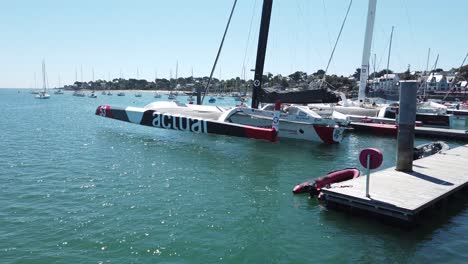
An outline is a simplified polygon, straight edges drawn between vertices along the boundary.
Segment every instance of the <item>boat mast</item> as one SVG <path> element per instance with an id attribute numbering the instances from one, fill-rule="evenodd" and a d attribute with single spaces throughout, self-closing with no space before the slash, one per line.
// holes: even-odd
<path id="1" fill-rule="evenodd" d="M 427 97 L 426 96 L 426 92 L 428 84 L 428 80 L 427 80 L 429 75 L 428 72 L 429 63 L 430 53 L 431 49 L 429 47 L 427 56 L 426 69 L 425 73 L 426 77 L 425 84 L 423 91 L 423 98 Z"/>
<path id="2" fill-rule="evenodd" d="M 259 104 L 258 96 L 258 92 L 261 88 L 265 57 L 267 45 L 270 20 L 272 8 L 272 4 L 273 0 L 264 0 L 263 3 L 261 23 L 259 33 L 259 38 L 258 42 L 256 63 L 252 94 L 252 101 L 251 108 L 258 108 Z"/>
<path id="3" fill-rule="evenodd" d="M 46 72 L 45 65 L 45 60 L 43 60 L 42 63 L 42 71 L 43 83 L 44 95 L 46 92 L 46 75 L 45 70 Z"/>
<path id="4" fill-rule="evenodd" d="M 176 62 L 176 70 L 175 77 L 176 79 L 175 86 L 177 89 L 178 79 L 178 59 Z"/>
<path id="5" fill-rule="evenodd" d="M 363 52 L 361 68 L 360 74 L 360 78 L 358 98 L 360 104 L 364 103 L 365 95 L 365 91 L 367 83 L 370 53 L 372 41 L 373 30 L 375 18 L 376 8 L 376 4 L 377 0 L 369 0 L 367 20 Z"/>
<path id="6" fill-rule="evenodd" d="M 386 69 L 387 73 L 387 77 L 388 79 L 389 69 L 390 57 L 391 53 L 392 41 L 393 36 L 394 26 L 392 26 L 391 34 L 390 36 L 389 49 L 387 61 L 387 65 Z"/>

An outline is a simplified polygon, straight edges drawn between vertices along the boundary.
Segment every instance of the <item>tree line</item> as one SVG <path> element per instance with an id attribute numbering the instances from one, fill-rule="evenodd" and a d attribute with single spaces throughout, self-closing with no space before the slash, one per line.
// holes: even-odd
<path id="1" fill-rule="evenodd" d="M 262 81 L 264 87 L 273 87 L 281 90 L 290 89 L 304 90 L 314 88 L 326 87 L 336 91 L 348 93 L 356 92 L 358 88 L 358 83 L 360 76 L 360 70 L 359 68 L 350 76 L 340 76 L 333 74 L 324 76 L 326 72 L 321 69 L 311 74 L 301 71 L 297 71 L 286 76 L 279 74 L 274 75 L 271 73 L 264 74 Z M 167 79 L 165 78 L 159 78 L 152 81 L 148 81 L 143 79 L 131 79 L 116 78 L 111 81 L 101 80 L 86 82 L 76 82 L 72 85 L 66 86 L 64 88 L 73 89 L 112 90 L 170 90 L 193 91 L 199 89 L 205 90 L 209 77 L 204 77 L 183 77 Z M 238 77 L 225 80 L 214 78 L 210 81 L 209 93 L 218 93 L 247 92 L 251 90 L 253 80 L 245 80 Z M 415 73 L 411 73 L 409 67 L 407 71 L 398 74 L 401 80 L 406 80 L 417 79 L 421 76 L 421 72 Z M 450 70 L 457 73 L 461 78 L 468 79 L 468 65 Z M 369 74 L 369 79 L 378 78 L 388 74 L 393 74 L 393 70 L 384 70 Z M 436 69 L 430 72 L 439 72 L 444 71 L 441 69 Z"/>

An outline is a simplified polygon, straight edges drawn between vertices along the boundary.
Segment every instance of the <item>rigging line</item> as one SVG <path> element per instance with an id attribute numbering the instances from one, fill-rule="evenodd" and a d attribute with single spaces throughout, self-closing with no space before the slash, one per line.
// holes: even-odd
<path id="1" fill-rule="evenodd" d="M 224 43 L 225 37 L 227 33 L 231 20 L 237 1 L 238 0 L 234 0 L 233 6 L 227 23 L 218 51 L 214 64 L 212 68 L 208 82 L 206 86 L 205 91 L 201 100 L 201 104 L 203 104 L 204 99 L 208 91 L 216 66 L 220 54 Z"/>
<path id="2" fill-rule="evenodd" d="M 456 76 L 456 74 L 454 78 L 455 79 L 453 79 L 451 84 L 447 90 L 447 92 L 445 96 L 444 96 L 442 100 L 445 100 L 447 96 L 448 96 L 450 91 L 453 90 L 454 85 L 455 87 Z M 462 62 L 459 68 L 460 69 L 462 68 L 468 56 L 468 53 L 467 53 Z"/>
<path id="3" fill-rule="evenodd" d="M 468 53 L 467 53 L 460 67 L 461 68 L 462 68 L 468 56 Z"/>
<path id="4" fill-rule="evenodd" d="M 350 2 L 344 19 L 342 24 L 337 38 L 330 57 L 324 74 L 322 78 L 322 81 L 319 88 L 323 87 L 322 86 L 322 84 L 326 77 L 326 74 L 332 59 L 337 45 L 343 29 L 346 21 L 352 4 L 352 0 L 350 0 Z"/>
<path id="5" fill-rule="evenodd" d="M 245 71 L 245 65 L 247 54 L 248 49 L 251 35 L 252 28 L 254 16 L 256 12 L 257 0 L 255 0 L 253 7 L 252 12 L 249 29 L 248 36 L 245 49 L 243 61 L 242 66 L 242 71 Z"/>

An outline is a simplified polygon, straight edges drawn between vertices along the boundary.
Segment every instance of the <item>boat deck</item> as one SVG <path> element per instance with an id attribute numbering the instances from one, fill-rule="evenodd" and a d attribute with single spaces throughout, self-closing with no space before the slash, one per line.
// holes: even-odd
<path id="1" fill-rule="evenodd" d="M 366 176 L 364 175 L 355 179 L 331 185 L 331 188 L 323 189 L 324 199 L 328 205 L 342 207 L 359 209 L 383 216 L 410 222 L 415 219 L 422 210 L 430 206 L 438 201 L 468 185 L 468 172 L 466 163 L 468 160 L 468 144 L 442 153 L 433 155 L 413 162 L 413 172 L 409 173 L 396 171 L 394 167 L 371 173 L 369 190 L 370 198 L 365 196 L 366 184 Z"/>

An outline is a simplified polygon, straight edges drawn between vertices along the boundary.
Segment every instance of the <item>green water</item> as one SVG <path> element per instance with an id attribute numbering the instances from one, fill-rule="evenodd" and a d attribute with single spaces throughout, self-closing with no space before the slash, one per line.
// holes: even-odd
<path id="1" fill-rule="evenodd" d="M 292 195 L 291 190 L 295 184 L 336 169 L 359 166 L 356 158 L 361 148 L 374 147 L 382 150 L 385 158 L 382 168 L 394 166 L 396 139 L 349 134 L 340 145 L 320 145 L 297 141 L 268 142 L 220 136 L 202 135 L 144 127 L 95 116 L 94 111 L 99 104 L 142 106 L 154 100 L 149 93 L 138 99 L 129 93 L 124 97 L 98 95 L 97 99 L 74 97 L 69 93 L 52 96 L 50 100 L 37 100 L 26 90 L 0 89 L 0 149 L 0 183 L 0 263 L 333 263 L 355 262 L 362 263 L 419 263 L 428 262 L 459 263 L 468 258 L 468 202 L 464 199 L 455 202 L 428 219 L 418 229 L 408 230 L 382 224 L 377 221 L 329 210 L 304 195 Z M 461 144 L 456 142 L 447 142 L 453 147 Z M 234 104 L 227 98 L 223 104 Z M 428 140 L 416 140 L 417 145 Z"/>

